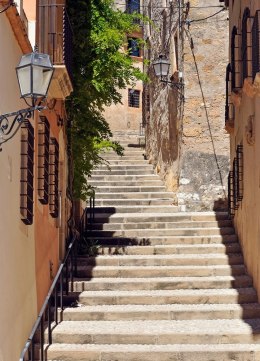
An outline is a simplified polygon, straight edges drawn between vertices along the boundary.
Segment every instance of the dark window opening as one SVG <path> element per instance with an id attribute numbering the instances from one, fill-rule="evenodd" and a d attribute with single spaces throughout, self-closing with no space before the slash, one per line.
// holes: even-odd
<path id="1" fill-rule="evenodd" d="M 231 84 L 232 90 L 234 90 L 241 87 L 240 80 L 240 68 L 239 70 L 240 62 L 239 56 L 238 49 L 239 51 L 238 40 L 238 34 L 237 29 L 235 26 L 232 31 L 231 40 Z"/>
<path id="2" fill-rule="evenodd" d="M 48 204 L 49 198 L 49 154 L 50 132 L 50 126 L 48 121 L 46 117 L 39 117 L 38 140 L 38 191 L 39 201 L 43 204 Z"/>
<path id="3" fill-rule="evenodd" d="M 126 7 L 127 13 L 131 13 L 129 14 L 136 13 L 140 13 L 140 0 L 127 0 Z"/>
<path id="4" fill-rule="evenodd" d="M 21 220 L 27 225 L 31 225 L 33 222 L 33 200 L 34 190 L 33 186 L 34 178 L 34 129 L 29 121 L 25 121 L 21 127 L 21 177 L 20 202 L 20 206 Z"/>
<path id="5" fill-rule="evenodd" d="M 256 11 L 256 13 L 254 19 L 252 30 L 252 72 L 253 80 L 255 77 L 257 72 L 258 73 L 260 70 L 260 61 L 259 42 L 259 21 L 260 11 Z"/>
<path id="6" fill-rule="evenodd" d="M 233 161 L 233 164 L 232 171 L 230 171 L 228 181 L 228 199 L 229 213 L 232 218 L 235 214 L 235 210 L 237 210 L 243 198 L 243 145 L 238 145 L 237 148 L 236 152 L 236 156 Z"/>
<path id="7" fill-rule="evenodd" d="M 129 54 L 132 56 L 140 57 L 140 48 L 138 43 L 138 39 L 136 38 L 129 38 L 128 41 L 128 46 Z"/>
<path id="8" fill-rule="evenodd" d="M 128 92 L 128 106 L 131 107 L 139 108 L 140 106 L 140 91 L 138 90 L 129 89 Z"/>
<path id="9" fill-rule="evenodd" d="M 50 190 L 49 197 L 49 201 L 50 213 L 53 218 L 58 218 L 59 204 L 58 182 L 59 166 L 59 145 L 56 139 L 55 138 L 51 138 L 50 145 L 50 158 L 49 169 L 50 167 L 49 174 L 49 186 Z"/>
<path id="10" fill-rule="evenodd" d="M 248 77 L 248 45 L 249 47 L 248 40 L 248 20 L 250 16 L 250 10 L 247 8 L 246 8 L 243 15 L 242 24 L 242 48 L 241 46 L 242 52 L 242 70 L 243 80 Z"/>

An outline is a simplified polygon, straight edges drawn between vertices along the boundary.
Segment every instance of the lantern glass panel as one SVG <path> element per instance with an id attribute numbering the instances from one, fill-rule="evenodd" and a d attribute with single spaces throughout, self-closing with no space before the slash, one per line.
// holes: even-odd
<path id="1" fill-rule="evenodd" d="M 29 66 L 24 67 L 19 69 L 17 69 L 17 73 L 18 79 L 21 95 L 21 97 L 23 97 L 31 94 L 32 91 L 31 86 L 31 67 Z"/>
<path id="2" fill-rule="evenodd" d="M 32 66 L 33 82 L 33 89 L 32 93 L 36 96 L 46 96 L 49 86 L 50 81 L 52 76 L 52 70 L 44 68 L 37 66 Z"/>

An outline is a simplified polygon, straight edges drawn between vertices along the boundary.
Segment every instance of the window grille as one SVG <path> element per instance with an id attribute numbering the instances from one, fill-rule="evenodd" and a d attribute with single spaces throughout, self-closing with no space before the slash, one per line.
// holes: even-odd
<path id="1" fill-rule="evenodd" d="M 259 23 L 260 11 L 258 10 L 255 15 L 252 28 L 252 72 L 253 80 L 255 77 L 257 72 L 258 73 L 260 70 L 260 61 L 259 42 Z"/>
<path id="2" fill-rule="evenodd" d="M 231 70 L 231 64 L 228 64 L 226 70 L 226 95 L 225 114 L 225 123 L 227 123 L 229 121 L 234 121 L 235 115 L 235 109 L 233 104 L 232 104 L 230 99 L 231 91 L 230 83 L 232 71 Z"/>
<path id="3" fill-rule="evenodd" d="M 128 89 L 128 106 L 131 107 L 139 108 L 140 106 L 140 91 L 138 90 Z"/>
<path id="4" fill-rule="evenodd" d="M 140 13 L 140 0 L 127 0 L 126 5 L 126 7 L 127 13 L 133 14 L 131 13 Z"/>
<path id="5" fill-rule="evenodd" d="M 129 38 L 128 41 L 128 46 L 129 54 L 132 56 L 140 57 L 140 48 L 138 43 L 138 39 L 136 38 Z"/>
<path id="6" fill-rule="evenodd" d="M 38 137 L 38 191 L 39 201 L 43 204 L 48 204 L 49 198 L 49 153 L 50 131 L 50 126 L 48 121 L 46 117 L 39 116 Z"/>
<path id="7" fill-rule="evenodd" d="M 229 172 L 228 181 L 228 205 L 229 215 L 232 219 L 233 218 L 235 213 L 234 204 L 233 184 L 233 171 L 231 171 Z"/>
<path id="8" fill-rule="evenodd" d="M 50 143 L 50 161 L 49 166 L 50 170 L 49 177 L 49 186 L 50 190 L 49 195 L 49 201 L 50 213 L 53 218 L 57 218 L 58 216 L 59 204 L 58 183 L 59 163 L 59 145 L 56 139 L 55 138 L 51 138 Z"/>
<path id="9" fill-rule="evenodd" d="M 238 184 L 237 185 L 237 199 L 240 203 L 242 201 L 243 197 L 243 145 L 238 145 L 237 148 L 236 152 L 237 166 L 237 180 Z"/>
<path id="10" fill-rule="evenodd" d="M 241 37 L 242 43 L 242 47 L 241 45 L 242 53 L 242 72 L 243 80 L 248 77 L 248 32 L 248 20 L 250 16 L 250 12 L 249 8 L 246 8 L 243 15 L 242 24 L 242 39 Z"/>
<path id="11" fill-rule="evenodd" d="M 243 196 L 243 145 L 238 145 L 236 151 L 236 156 L 233 161 L 233 164 L 232 171 L 230 171 L 228 181 L 228 203 L 230 216 L 234 216 L 235 212 L 239 207 L 241 200 L 242 202 Z"/>
<path id="12" fill-rule="evenodd" d="M 31 225 L 33 222 L 33 200 L 34 190 L 33 186 L 34 178 L 34 129 L 29 121 L 25 121 L 21 127 L 21 175 L 20 202 L 20 206 L 21 220 L 27 225 Z"/>
<path id="13" fill-rule="evenodd" d="M 231 84 L 232 90 L 236 89 L 241 88 L 240 66 L 239 42 L 239 35 L 236 27 L 233 27 L 231 38 Z"/>

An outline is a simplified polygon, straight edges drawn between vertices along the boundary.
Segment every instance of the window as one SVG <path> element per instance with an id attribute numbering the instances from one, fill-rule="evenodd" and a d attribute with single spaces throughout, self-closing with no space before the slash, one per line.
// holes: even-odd
<path id="1" fill-rule="evenodd" d="M 127 0 L 126 3 L 126 7 L 127 13 L 130 13 L 131 14 L 135 12 L 138 13 L 140 13 L 140 0 Z"/>
<path id="2" fill-rule="evenodd" d="M 236 157 L 234 158 L 233 163 L 232 171 L 230 171 L 228 181 L 228 203 L 230 216 L 234 216 L 235 212 L 239 207 L 239 205 L 243 198 L 243 145 L 238 145 L 236 151 Z"/>
<path id="3" fill-rule="evenodd" d="M 240 81 L 239 56 L 238 35 L 237 28 L 233 27 L 231 38 L 231 84 L 232 90 L 234 90 L 240 87 L 241 87 Z"/>
<path id="4" fill-rule="evenodd" d="M 59 202 L 58 185 L 59 163 L 59 146 L 57 141 L 55 138 L 51 138 L 50 145 L 50 161 L 49 165 L 50 169 L 49 178 L 49 185 L 50 189 L 49 198 L 50 213 L 53 218 L 58 218 Z"/>
<path id="5" fill-rule="evenodd" d="M 138 39 L 136 38 L 129 38 L 128 41 L 128 46 L 129 54 L 132 56 L 140 57 L 140 48 L 138 43 Z"/>
<path id="6" fill-rule="evenodd" d="M 43 204 L 48 204 L 49 198 L 49 153 L 50 131 L 50 126 L 48 121 L 46 117 L 39 116 L 38 137 L 38 191 L 39 201 Z"/>
<path id="7" fill-rule="evenodd" d="M 138 90 L 129 89 L 128 92 L 128 106 L 131 107 L 139 108 L 140 106 L 140 91 Z"/>
<path id="8" fill-rule="evenodd" d="M 34 176 L 34 129 L 29 121 L 25 121 L 21 127 L 21 175 L 20 202 L 20 206 L 21 220 L 27 225 L 31 225 L 33 222 L 33 198 L 34 190 L 33 186 Z"/>
<path id="9" fill-rule="evenodd" d="M 249 31 L 248 26 L 248 20 L 250 17 L 250 10 L 247 8 L 246 8 L 243 15 L 242 24 L 242 48 L 241 46 L 242 52 L 242 72 L 243 80 L 247 78 L 248 76 L 248 35 Z"/>
<path id="10" fill-rule="evenodd" d="M 255 15 L 253 23 L 252 32 L 252 74 L 254 80 L 256 73 L 260 71 L 260 61 L 259 42 L 259 21 L 260 11 L 258 10 Z"/>

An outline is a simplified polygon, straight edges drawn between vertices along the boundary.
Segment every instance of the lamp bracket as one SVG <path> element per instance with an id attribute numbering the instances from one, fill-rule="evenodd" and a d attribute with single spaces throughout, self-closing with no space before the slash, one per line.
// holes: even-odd
<path id="1" fill-rule="evenodd" d="M 8 113 L 1 115 L 0 116 L 0 151 L 2 151 L 2 144 L 6 143 L 9 139 L 13 138 L 18 131 L 23 122 L 27 120 L 32 118 L 34 114 L 34 111 L 41 111 L 46 108 L 46 106 L 38 105 L 27 108 L 19 110 L 15 112 Z"/>
<path id="2" fill-rule="evenodd" d="M 162 82 L 171 86 L 172 87 L 174 87 L 180 90 L 181 89 L 184 87 L 184 84 L 179 82 L 173 82 L 169 80 L 161 79 L 161 83 Z"/>

